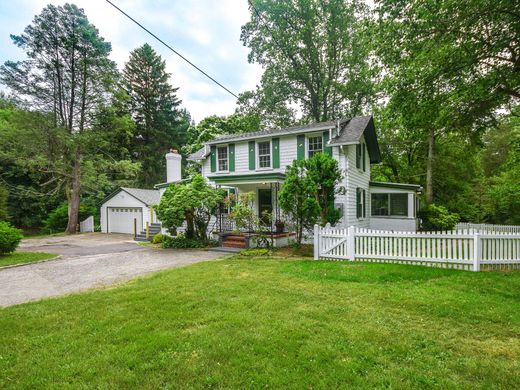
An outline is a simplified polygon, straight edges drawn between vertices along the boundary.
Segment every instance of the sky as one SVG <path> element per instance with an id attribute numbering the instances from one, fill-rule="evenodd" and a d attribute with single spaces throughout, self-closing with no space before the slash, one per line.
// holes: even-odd
<path id="1" fill-rule="evenodd" d="M 240 40 L 241 26 L 248 21 L 250 16 L 246 0 L 112 0 L 115 4 L 236 94 L 254 88 L 259 82 L 263 70 L 256 64 L 249 64 L 247 60 L 248 49 L 243 46 Z M 233 113 L 236 105 L 236 99 L 206 78 L 120 13 L 104 0 L 76 0 L 71 2 L 84 9 L 91 23 L 97 27 L 101 36 L 112 44 L 111 57 L 118 65 L 121 70 L 129 57 L 129 52 L 147 42 L 166 60 L 167 70 L 171 75 L 170 81 L 174 87 L 179 87 L 178 96 L 182 101 L 182 106 L 190 112 L 193 120 L 197 122 L 209 115 L 228 115 Z M 0 63 L 10 60 L 24 60 L 24 52 L 11 43 L 10 34 L 19 34 L 47 4 L 63 5 L 66 1 L 42 0 L 0 0 Z"/>

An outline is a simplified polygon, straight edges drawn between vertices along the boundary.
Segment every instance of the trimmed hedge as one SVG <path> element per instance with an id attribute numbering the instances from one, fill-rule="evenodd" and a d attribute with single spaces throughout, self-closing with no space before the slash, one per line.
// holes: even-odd
<path id="1" fill-rule="evenodd" d="M 198 248 L 214 247 L 219 245 L 217 241 L 213 240 L 207 240 L 205 241 L 197 239 L 191 239 L 187 238 L 182 235 L 175 237 L 168 236 L 163 234 L 162 241 L 162 248 L 175 248 L 179 249 Z"/>
<path id="2" fill-rule="evenodd" d="M 5 254 L 10 253 L 15 251 L 23 237 L 21 230 L 10 226 L 10 224 L 6 222 L 0 222 L 0 254 Z"/>

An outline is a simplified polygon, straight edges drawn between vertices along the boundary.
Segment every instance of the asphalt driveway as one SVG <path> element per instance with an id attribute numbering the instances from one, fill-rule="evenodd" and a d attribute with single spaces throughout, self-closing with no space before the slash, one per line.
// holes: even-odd
<path id="1" fill-rule="evenodd" d="M 215 259 L 223 254 L 201 250 L 165 250 L 143 247 L 136 244 L 129 235 L 92 233 L 73 236 L 62 236 L 23 240 L 19 251 L 40 251 L 54 253 L 61 255 L 58 259 L 36 264 L 29 264 L 12 268 L 0 269 L 0 306 L 9 306 L 30 301 L 119 283 L 150 272 Z"/>

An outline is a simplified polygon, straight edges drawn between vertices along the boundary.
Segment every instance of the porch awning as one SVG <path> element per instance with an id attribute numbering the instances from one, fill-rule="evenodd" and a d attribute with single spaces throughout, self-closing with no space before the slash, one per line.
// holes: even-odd
<path id="1" fill-rule="evenodd" d="M 208 176 L 208 179 L 218 184 L 230 185 L 231 184 L 243 184 L 250 183 L 254 184 L 278 182 L 283 182 L 285 178 L 285 174 L 278 172 L 267 172 L 265 173 L 248 174 L 240 175 L 218 175 Z"/>

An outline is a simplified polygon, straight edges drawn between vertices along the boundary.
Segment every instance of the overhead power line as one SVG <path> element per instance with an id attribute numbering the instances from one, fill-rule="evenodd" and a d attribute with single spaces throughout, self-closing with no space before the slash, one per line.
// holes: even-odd
<path id="1" fill-rule="evenodd" d="M 219 86 L 234 97 L 238 99 L 238 96 L 229 89 L 215 79 L 184 56 L 165 42 L 160 38 L 133 18 L 128 14 L 109 0 L 105 0 L 121 13 L 137 25 L 146 32 L 157 40 L 186 62 L 213 82 Z"/>

